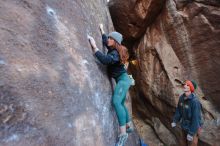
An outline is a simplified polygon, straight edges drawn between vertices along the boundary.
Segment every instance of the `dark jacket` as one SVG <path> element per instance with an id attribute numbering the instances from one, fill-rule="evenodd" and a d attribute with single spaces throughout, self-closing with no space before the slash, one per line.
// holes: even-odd
<path id="1" fill-rule="evenodd" d="M 180 96 L 178 104 L 173 120 L 174 123 L 180 122 L 182 128 L 189 134 L 193 136 L 194 135 L 195 135 L 198 129 L 198 128 L 202 126 L 202 120 L 201 109 L 201 105 L 198 99 L 195 94 L 188 95 L 190 96 L 186 98 L 185 94 L 184 94 Z"/>
<path id="2" fill-rule="evenodd" d="M 107 65 L 107 69 L 110 76 L 114 78 L 116 78 L 121 75 L 121 74 L 126 72 L 126 70 L 123 64 L 120 63 L 120 56 L 117 50 L 114 47 L 113 49 L 107 46 L 107 41 L 108 39 L 106 35 L 104 34 L 103 33 L 102 38 L 103 44 L 107 47 L 108 51 L 106 55 L 99 51 L 96 52 L 95 55 L 102 64 Z"/>

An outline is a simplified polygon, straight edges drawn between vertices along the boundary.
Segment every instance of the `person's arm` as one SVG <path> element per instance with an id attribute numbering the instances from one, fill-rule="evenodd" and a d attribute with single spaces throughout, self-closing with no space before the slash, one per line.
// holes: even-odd
<path id="1" fill-rule="evenodd" d="M 105 33 L 104 31 L 103 24 L 99 24 L 99 28 L 102 36 L 102 41 L 104 46 L 107 47 L 108 51 L 110 48 L 109 46 L 108 48 L 108 37 Z"/>
<path id="2" fill-rule="evenodd" d="M 106 34 L 102 34 L 102 39 L 103 45 L 107 47 L 109 49 L 107 44 L 108 42 L 108 38 Z"/>
<path id="3" fill-rule="evenodd" d="M 177 107 L 176 108 L 175 114 L 173 118 L 173 123 L 176 123 L 171 125 L 173 126 L 171 127 L 176 127 L 172 125 L 174 125 L 178 122 L 179 122 L 182 116 L 181 114 L 181 110 L 180 112 L 181 108 L 180 105 L 182 96 L 180 96 Z"/>
<path id="4" fill-rule="evenodd" d="M 115 50 L 114 50 L 110 53 L 106 55 L 99 51 L 99 50 L 96 45 L 94 38 L 88 35 L 89 36 L 87 36 L 91 46 L 92 50 L 94 54 L 101 63 L 105 65 L 117 63 L 115 62 L 119 61 L 119 57 L 120 59 L 118 52 Z"/>
<path id="5" fill-rule="evenodd" d="M 195 100 L 193 100 L 192 103 L 192 109 L 191 113 L 192 111 L 192 116 L 191 125 L 189 131 L 188 135 L 189 134 L 192 136 L 194 136 L 199 128 L 200 127 L 200 123 L 199 114 L 201 114 L 201 107 L 199 101 Z"/>
<path id="6" fill-rule="evenodd" d="M 105 65 L 113 64 L 117 62 L 119 62 L 119 55 L 115 49 L 114 51 L 113 51 L 110 53 L 106 55 L 99 51 L 96 52 L 95 55 L 100 62 Z"/>

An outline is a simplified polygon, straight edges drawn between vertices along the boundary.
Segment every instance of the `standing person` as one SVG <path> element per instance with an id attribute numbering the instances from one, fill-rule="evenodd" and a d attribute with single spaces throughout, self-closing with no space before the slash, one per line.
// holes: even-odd
<path id="1" fill-rule="evenodd" d="M 197 87 L 197 85 L 194 81 L 186 80 L 184 84 L 184 93 L 180 96 L 174 117 L 173 116 L 173 121 L 171 124 L 172 127 L 175 127 L 177 122 L 180 122 L 181 126 L 182 130 L 183 129 L 186 136 L 188 146 L 197 146 L 198 141 L 198 137 L 201 132 L 202 120 L 201 109 L 201 105 L 195 93 L 194 92 Z"/>
<path id="2" fill-rule="evenodd" d="M 126 95 L 131 85 L 131 80 L 129 77 L 125 68 L 125 64 L 128 60 L 129 56 L 127 49 L 127 48 L 122 45 L 121 46 L 122 39 L 123 39 L 121 34 L 117 32 L 112 32 L 107 36 L 104 31 L 103 26 L 101 23 L 99 26 L 102 35 L 102 39 L 103 43 L 107 48 L 108 50 L 107 54 L 104 54 L 98 49 L 94 40 L 91 36 L 88 36 L 89 41 L 91 45 L 93 52 L 98 59 L 102 64 L 107 65 L 107 69 L 110 76 L 114 78 L 116 82 L 116 84 L 112 98 L 112 102 L 115 109 L 119 124 L 120 128 L 120 132 L 119 139 L 116 145 L 117 146 L 124 146 L 125 143 L 128 137 L 128 133 L 132 131 L 133 131 L 133 126 L 132 128 L 131 119 L 128 110 L 125 105 Z"/>

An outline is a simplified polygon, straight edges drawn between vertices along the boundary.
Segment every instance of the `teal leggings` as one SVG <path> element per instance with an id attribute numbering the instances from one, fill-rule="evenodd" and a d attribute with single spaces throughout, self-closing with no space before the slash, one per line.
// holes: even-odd
<path id="1" fill-rule="evenodd" d="M 131 119 L 130 118 L 129 113 L 125 105 L 126 95 L 127 92 L 131 84 L 131 81 L 127 73 L 123 73 L 123 74 L 116 78 L 116 86 L 114 90 L 113 97 L 112 96 L 113 105 L 115 109 L 118 119 L 119 125 L 122 126 L 126 125 Z"/>

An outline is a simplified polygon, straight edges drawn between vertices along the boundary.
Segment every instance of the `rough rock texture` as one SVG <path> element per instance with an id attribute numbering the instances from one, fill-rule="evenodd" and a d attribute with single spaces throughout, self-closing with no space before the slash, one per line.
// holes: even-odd
<path id="1" fill-rule="evenodd" d="M 114 145 L 118 135 L 118 125 L 114 110 L 111 104 L 112 87 L 106 74 L 106 68 L 97 61 L 92 54 L 91 49 L 87 40 L 87 34 L 92 34 L 98 42 L 98 47 L 102 49 L 101 42 L 101 36 L 98 30 L 98 23 L 104 23 L 106 31 L 113 30 L 113 26 L 105 2 L 101 0 L 85 1 L 75 0 L 2 0 L 0 2 L 0 146 L 11 146 L 95 146 Z M 129 138 L 127 145 L 132 146 L 138 145 L 138 139 L 137 134 L 133 133 Z"/>
<path id="2" fill-rule="evenodd" d="M 135 39 L 141 37 L 145 31 L 147 26 L 153 21 L 160 12 L 165 1 L 166 0 L 128 0 L 130 1 L 124 0 L 111 0 L 109 3 L 109 8 L 116 31 L 117 30 L 124 34 L 123 35 L 125 39 L 130 41 Z"/>
<path id="3" fill-rule="evenodd" d="M 179 95 L 182 94 L 182 88 L 179 82 L 188 79 L 193 79 L 198 83 L 199 87 L 197 93 L 203 106 L 203 115 L 205 119 L 204 129 L 200 138 L 200 145 L 219 145 L 220 141 L 219 136 L 220 130 L 219 113 L 216 109 L 220 109 L 219 102 L 219 98 L 220 94 L 219 90 L 220 78 L 218 77 L 220 73 L 219 62 L 220 64 L 220 52 L 219 48 L 220 44 L 220 5 L 219 1 L 215 0 L 210 1 L 206 0 L 193 1 L 187 0 L 167 0 L 164 6 L 156 6 L 150 9 L 163 8 L 159 15 L 155 16 L 154 21 L 146 19 L 145 25 L 142 21 L 136 21 L 137 25 L 148 26 L 144 29 L 140 27 L 142 29 L 133 30 L 134 35 L 130 34 L 136 42 L 132 44 L 136 59 L 131 62 L 130 68 L 136 80 L 136 86 L 132 92 L 132 98 L 133 112 L 138 114 L 141 118 L 140 123 L 145 123 L 151 126 L 161 142 L 167 145 L 185 145 L 185 141 L 182 133 L 179 128 L 172 129 L 170 126 Z M 131 10 L 127 5 L 132 2 L 134 8 L 138 5 L 144 5 L 150 1 L 132 1 L 121 3 L 120 7 L 117 5 L 118 1 L 111 0 L 111 10 L 119 9 L 118 13 L 111 11 L 113 15 L 121 19 L 113 21 L 116 28 L 127 36 L 124 30 L 130 30 L 129 26 L 120 24 L 120 22 L 128 22 L 139 16 L 135 9 Z M 129 11 L 133 17 L 123 17 L 123 12 Z M 149 136 L 142 135 L 147 143 Z M 141 39 L 134 34 L 144 34 Z M 156 141 L 153 145 L 159 145 Z M 170 138 L 166 139 L 169 134 Z M 146 12 L 151 11 L 147 9 Z"/>

